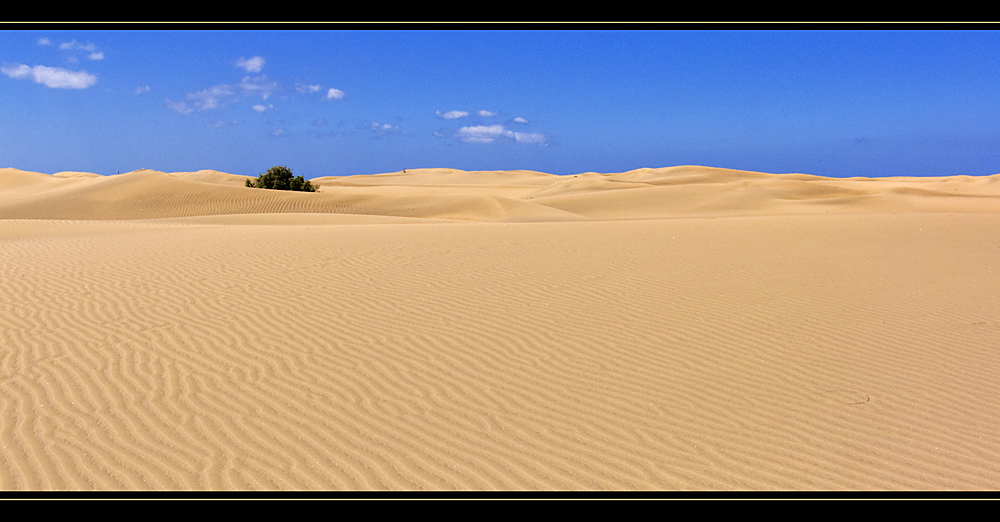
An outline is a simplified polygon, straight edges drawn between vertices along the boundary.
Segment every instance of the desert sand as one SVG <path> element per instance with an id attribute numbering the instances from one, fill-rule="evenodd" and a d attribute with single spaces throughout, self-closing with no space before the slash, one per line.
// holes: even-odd
<path id="1" fill-rule="evenodd" d="M 433 168 L 364 176 L 316 178 L 317 194 L 245 188 L 245 177 L 213 171 L 174 173 L 143 170 L 107 177 L 82 172 L 42 173 L 0 168 L 0 491 L 69 490 L 822 491 L 997 490 L 1000 484 L 1000 175 L 977 177 L 842 179 L 685 166 L 563 176 L 527 171 L 477 172 Z"/>

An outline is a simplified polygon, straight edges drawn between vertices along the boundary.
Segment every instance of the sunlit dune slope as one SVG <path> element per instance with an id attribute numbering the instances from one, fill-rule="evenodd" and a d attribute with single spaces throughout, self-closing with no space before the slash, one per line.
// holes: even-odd
<path id="1" fill-rule="evenodd" d="M 556 221 L 590 219 L 642 219 L 674 217 L 844 212 L 993 212 L 1000 203 L 1000 175 L 979 177 L 959 176 L 932 178 L 827 178 L 802 174 L 775 174 L 696 166 L 681 166 L 610 174 L 588 173 L 560 176 L 530 171 L 489 171 L 469 172 L 451 169 L 416 169 L 386 174 L 314 178 L 318 193 L 298 193 L 246 188 L 246 177 L 209 170 L 175 173 L 142 170 L 109 177 L 71 171 L 50 175 L 7 168 L 0 171 L 0 218 L 45 219 L 144 219 L 218 215 L 296 213 L 345 214 L 482 221 Z"/>
<path id="2" fill-rule="evenodd" d="M 115 175 L 0 171 L 0 490 L 462 490 L 619 491 L 642 490 L 996 490 L 1000 485 L 1000 430 L 995 411 L 1000 399 L 1000 177 L 841 179 L 684 166 L 562 176 L 524 171 L 468 172 L 438 168 L 315 180 L 319 193 L 294 193 L 244 187 L 247 177 L 206 170 L 174 173 L 145 170 Z"/>

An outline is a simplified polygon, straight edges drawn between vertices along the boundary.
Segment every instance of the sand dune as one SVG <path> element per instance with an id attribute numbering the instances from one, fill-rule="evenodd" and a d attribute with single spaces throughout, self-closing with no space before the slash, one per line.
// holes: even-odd
<path id="1" fill-rule="evenodd" d="M 658 169 L 644 169 L 616 174 L 587 173 L 574 176 L 560 176 L 528 171 L 494 172 L 467 172 L 450 169 L 419 169 L 378 175 L 316 178 L 318 193 L 293 193 L 245 188 L 245 177 L 207 170 L 170 174 L 147 169 L 110 177 L 71 172 L 53 176 L 10 169 L 2 170 L 0 219 L 150 219 L 209 215 L 306 213 L 371 215 L 475 221 L 558 221 L 588 219 L 635 219 L 845 212 L 995 212 L 1000 202 L 1000 175 L 980 177 L 841 179 L 795 174 L 771 174 L 713 168 L 684 166 Z"/>
<path id="2" fill-rule="evenodd" d="M 1000 177 L 839 179 L 685 166 L 560 177 L 531 171 L 473 173 L 441 168 L 318 180 L 319 193 L 287 193 L 243 187 L 245 177 L 212 171 L 169 173 L 147 170 L 106 177 L 69 171 L 55 175 L 0 168 L 0 490 L 994 490 L 1000 487 L 1000 387 Z"/>

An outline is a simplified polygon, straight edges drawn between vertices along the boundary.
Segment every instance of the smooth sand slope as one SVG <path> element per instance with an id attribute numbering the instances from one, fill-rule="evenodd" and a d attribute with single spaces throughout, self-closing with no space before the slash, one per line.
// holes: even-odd
<path id="1" fill-rule="evenodd" d="M 320 193 L 289 193 L 244 188 L 243 177 L 212 171 L 171 174 L 147 170 L 107 177 L 75 172 L 47 174 L 0 168 L 0 490 L 997 490 L 1000 477 L 1000 177 L 838 179 L 688 167 L 558 176 L 534 172 L 467 172 L 443 169 L 316 180 Z"/>

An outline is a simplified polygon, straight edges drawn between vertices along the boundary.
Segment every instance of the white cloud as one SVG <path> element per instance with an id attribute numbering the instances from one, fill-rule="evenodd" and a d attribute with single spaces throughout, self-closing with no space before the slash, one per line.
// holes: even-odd
<path id="1" fill-rule="evenodd" d="M 296 91 L 304 93 L 310 93 L 317 92 L 321 89 L 321 85 L 316 85 L 296 84 Z"/>
<path id="2" fill-rule="evenodd" d="M 440 111 L 436 111 L 436 117 L 443 119 L 455 119 L 467 116 L 469 115 L 469 112 L 454 110 L 444 113 Z"/>
<path id="3" fill-rule="evenodd" d="M 187 99 L 191 101 L 195 109 L 200 110 L 207 110 L 217 108 L 222 102 L 222 98 L 226 97 L 233 96 L 234 92 L 231 86 L 223 84 L 211 87 L 208 89 L 188 94 Z"/>
<path id="4" fill-rule="evenodd" d="M 270 105 L 265 106 L 261 104 L 256 104 L 258 105 L 253 105 L 251 108 L 255 111 L 260 112 L 264 112 L 269 109 L 273 109 L 274 108 L 273 104 L 268 104 Z"/>
<path id="5" fill-rule="evenodd" d="M 513 137 L 513 133 L 507 130 L 502 125 L 491 125 L 489 126 L 470 126 L 459 128 L 456 134 L 461 141 L 469 143 L 490 143 L 498 138 L 507 137 Z"/>
<path id="6" fill-rule="evenodd" d="M 51 88 L 78 89 L 84 89 L 96 83 L 97 77 L 82 71 L 72 71 L 61 68 L 38 65 L 31 67 L 21 64 L 15 67 L 0 67 L 0 72 L 14 79 L 23 79 L 30 78 L 39 83 Z"/>
<path id="7" fill-rule="evenodd" d="M 391 136 L 405 135 L 409 132 L 400 130 L 399 125 L 384 123 L 373 122 L 371 126 L 371 130 L 375 137 L 385 139 Z"/>
<path id="8" fill-rule="evenodd" d="M 186 94 L 186 102 L 174 102 L 166 99 L 169 108 L 182 114 L 189 114 L 196 110 L 200 111 L 209 110 L 221 107 L 247 96 L 259 95 L 265 100 L 269 98 L 277 88 L 277 83 L 268 80 L 266 76 L 258 77 L 244 77 L 240 83 L 234 85 L 220 84 L 201 91 Z"/>
<path id="9" fill-rule="evenodd" d="M 165 103 L 169 109 L 179 113 L 185 115 L 189 114 L 195 110 L 192 108 L 183 102 L 174 102 L 168 99 L 165 99 Z"/>
<path id="10" fill-rule="evenodd" d="M 269 81 L 265 75 L 253 78 L 244 77 L 238 86 L 241 90 L 243 95 L 246 96 L 256 93 L 260 93 L 265 101 L 277 88 L 277 82 Z"/>
<path id="11" fill-rule="evenodd" d="M 525 119 L 521 117 L 517 117 L 512 120 L 518 123 L 527 123 L 529 122 Z"/>
<path id="12" fill-rule="evenodd" d="M 326 99 L 330 100 L 331 99 L 341 99 L 345 97 L 345 93 L 338 89 L 334 88 L 330 88 L 327 93 Z"/>
<path id="13" fill-rule="evenodd" d="M 147 85 L 145 86 L 141 86 L 137 88 L 134 92 L 136 94 L 140 94 L 144 92 L 148 92 L 151 88 Z"/>
<path id="14" fill-rule="evenodd" d="M 206 90 L 190 93 L 186 97 L 190 104 L 186 102 L 173 102 L 170 100 L 166 100 L 167 104 L 170 109 L 185 115 L 197 110 L 208 110 L 216 108 L 224 103 L 223 98 L 234 96 L 234 91 L 231 86 L 223 84 L 211 87 Z"/>
<path id="15" fill-rule="evenodd" d="M 381 123 L 374 122 L 371 127 L 372 130 L 381 133 L 394 132 L 399 130 L 399 125 L 394 125 L 386 123 L 379 124 Z"/>
<path id="16" fill-rule="evenodd" d="M 508 130 L 501 125 L 497 124 L 488 126 L 468 126 L 458 129 L 455 134 L 461 141 L 468 143 L 491 143 L 499 139 L 513 139 L 516 143 L 535 144 L 545 144 L 547 140 L 544 134 L 538 133 L 525 133 L 515 132 Z"/>
<path id="17" fill-rule="evenodd" d="M 52 45 L 52 43 L 47 37 L 43 37 L 38 40 L 38 45 Z"/>
<path id="18" fill-rule="evenodd" d="M 264 58 L 259 56 L 255 56 L 249 59 L 246 59 L 242 57 L 237 61 L 237 66 L 242 68 L 249 72 L 260 72 L 265 62 Z"/>
<path id="19" fill-rule="evenodd" d="M 482 117 L 485 117 L 494 116 L 498 113 L 485 110 L 479 110 L 477 114 Z"/>
<path id="20" fill-rule="evenodd" d="M 547 140 L 544 134 L 538 133 L 525 133 L 513 132 L 515 140 L 519 143 L 534 144 L 545 144 Z"/>
<path id="21" fill-rule="evenodd" d="M 92 60 L 100 60 L 104 58 L 104 53 L 98 49 L 96 45 L 90 42 L 86 44 L 80 44 L 74 40 L 60 44 L 59 48 L 63 50 L 80 51 L 85 51 L 89 52 L 88 58 Z M 76 61 L 75 57 L 70 57 L 70 61 Z M 49 40 L 43 39 L 47 42 Z"/>

